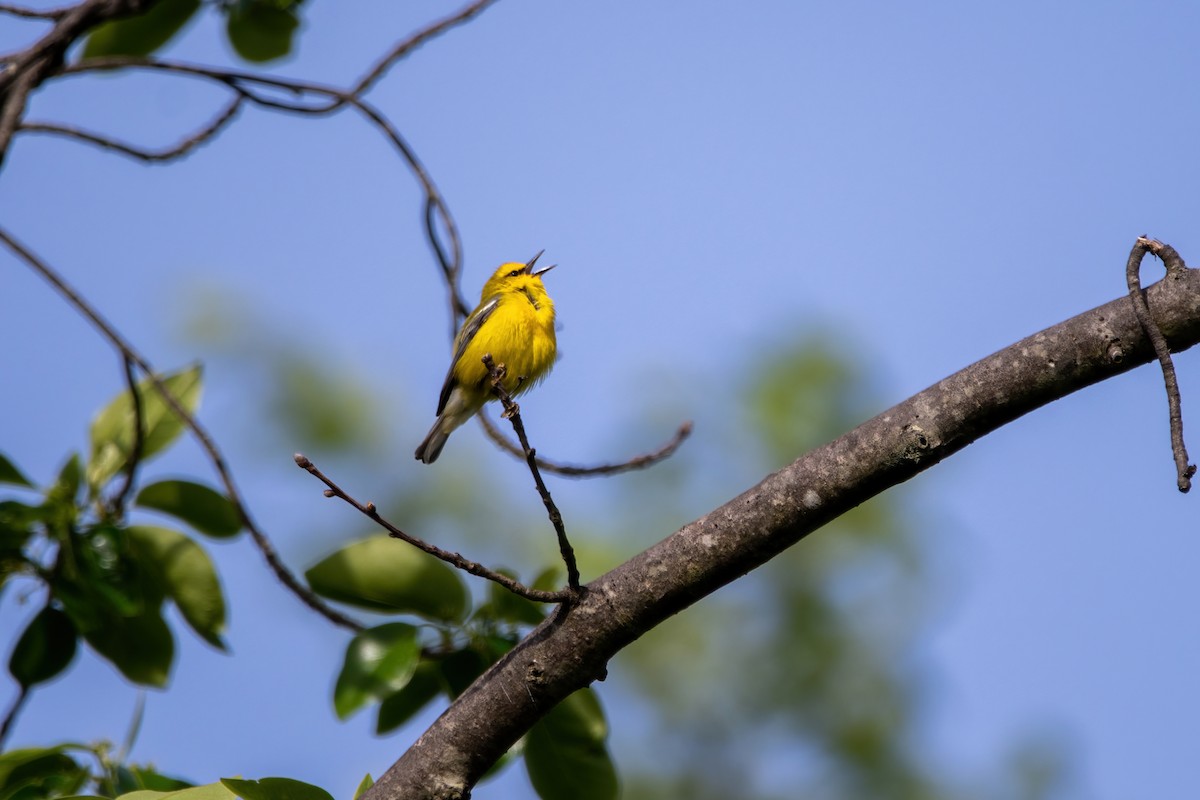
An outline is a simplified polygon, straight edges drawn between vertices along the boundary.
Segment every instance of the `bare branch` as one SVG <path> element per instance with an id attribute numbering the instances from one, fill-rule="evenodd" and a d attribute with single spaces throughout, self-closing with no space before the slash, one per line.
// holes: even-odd
<path id="1" fill-rule="evenodd" d="M 72 138 L 146 162 L 168 162 L 184 157 L 197 147 L 218 135 L 236 116 L 246 98 L 240 94 L 235 96 L 217 116 L 204 126 L 175 145 L 164 149 L 152 150 L 125 143 L 96 133 L 75 127 L 56 123 L 40 122 L 29 122 L 18 124 L 17 133 L 42 133 Z"/>
<path id="2" fill-rule="evenodd" d="M 532 589 L 501 573 L 489 569 L 478 563 L 465 558 L 460 554 L 444 550 L 406 533 L 382 517 L 373 502 L 361 503 L 349 495 L 315 466 L 311 460 L 298 453 L 293 457 L 297 465 L 322 481 L 328 488 L 325 492 L 326 497 L 338 497 L 352 506 L 389 532 L 390 536 L 401 540 L 461 570 L 497 583 L 512 593 L 535 602 L 561 603 L 573 600 L 574 594 L 568 591 L 555 592 Z"/>
<path id="3" fill-rule="evenodd" d="M 491 377 L 491 389 L 504 407 L 503 416 L 510 420 L 521 444 L 525 458 L 534 479 L 536 488 L 547 510 L 549 518 L 556 533 L 561 555 L 567 570 L 568 587 L 577 594 L 580 590 L 580 577 L 573 549 L 568 540 L 561 514 L 542 478 L 537 463 L 536 452 L 530 445 L 523 424 L 518 407 L 502 384 L 507 370 L 503 364 L 496 364 L 490 354 L 485 354 L 482 360 Z"/>
<path id="4" fill-rule="evenodd" d="M 89 320 L 119 353 L 136 365 L 150 380 L 164 401 L 192 433 L 207 454 L 238 513 L 240 520 L 278 579 L 303 602 L 335 624 L 356 631 L 363 629 L 361 624 L 332 608 L 297 579 L 283 563 L 270 540 L 253 519 L 222 453 L 209 433 L 182 405 L 161 380 L 151 365 L 93 306 L 68 285 L 58 273 L 0 227 L 0 241 L 51 285 L 82 315 Z"/>
<path id="5" fill-rule="evenodd" d="M 1191 478 L 1196 472 L 1196 466 L 1189 463 L 1183 436 L 1181 401 L 1176 374 L 1168 345 L 1150 313 L 1142 293 L 1140 278 L 1140 265 L 1146 252 L 1151 252 L 1163 261 L 1167 269 L 1169 279 L 1181 277 L 1187 268 L 1178 253 L 1170 246 L 1143 236 L 1137 239 L 1127 262 L 1126 277 L 1133 308 L 1141 327 L 1151 341 L 1162 372 L 1168 401 L 1171 444 L 1177 471 L 1177 486 L 1180 492 L 1187 493 L 1191 487 Z"/>

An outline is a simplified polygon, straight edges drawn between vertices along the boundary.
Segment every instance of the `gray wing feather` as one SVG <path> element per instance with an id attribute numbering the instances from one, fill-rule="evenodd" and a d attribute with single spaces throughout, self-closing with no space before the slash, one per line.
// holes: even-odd
<path id="1" fill-rule="evenodd" d="M 453 356 L 440 395 L 437 414 L 441 415 L 456 384 L 454 377 L 454 368 L 472 340 L 482 326 L 500 304 L 500 296 L 495 296 L 479 306 L 465 321 L 455 339 Z"/>

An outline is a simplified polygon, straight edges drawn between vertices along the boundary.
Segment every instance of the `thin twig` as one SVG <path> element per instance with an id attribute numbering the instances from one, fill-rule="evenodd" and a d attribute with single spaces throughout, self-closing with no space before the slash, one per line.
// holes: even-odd
<path id="1" fill-rule="evenodd" d="M 389 535 L 405 542 L 461 570 L 497 583 L 514 594 L 536 602 L 555 603 L 567 602 L 573 598 L 572 591 L 549 591 L 532 589 L 501 573 L 492 570 L 459 554 L 441 549 L 405 532 L 379 515 L 376 507 L 372 502 L 361 503 L 351 496 L 322 472 L 304 455 L 297 453 L 294 457 L 295 463 L 328 486 L 324 493 L 326 497 L 336 497 L 346 502 L 388 531 Z"/>
<path id="2" fill-rule="evenodd" d="M 122 353 L 123 370 L 130 395 L 134 414 L 133 440 L 129 456 L 124 467 L 124 480 L 120 489 L 112 499 L 113 514 L 118 518 L 122 517 L 128 497 L 135 483 L 137 469 L 142 458 L 144 445 L 144 409 L 141 395 L 134 372 L 134 365 L 130 355 Z"/>
<path id="3" fill-rule="evenodd" d="M 17 695 L 0 725 L 0 752 L 3 752 L 5 743 L 9 735 L 22 708 L 29 697 L 30 687 L 22 685 Z"/>
<path id="4" fill-rule="evenodd" d="M 1180 492 L 1187 493 L 1191 487 L 1191 478 L 1196 472 L 1196 466 L 1190 464 L 1183 438 L 1183 427 L 1180 396 L 1176 374 L 1166 340 L 1151 315 L 1142 290 L 1140 280 L 1140 264 L 1146 252 L 1151 252 L 1163 261 L 1169 277 L 1186 268 L 1182 259 L 1173 247 L 1143 236 L 1137 239 L 1128 259 L 1126 275 L 1129 292 L 1135 314 L 1141 326 L 1152 344 L 1162 370 L 1169 407 L 1170 435 L 1173 454 L 1177 472 L 1177 485 Z"/>
<path id="5" fill-rule="evenodd" d="M 456 334 L 459 320 L 469 315 L 471 308 L 461 294 L 461 252 L 458 236 L 452 236 L 451 241 L 454 251 L 452 256 L 447 254 L 442 245 L 436 229 L 436 215 L 441 213 L 438 205 L 432 198 L 428 198 L 425 205 L 426 236 L 442 271 L 444 280 L 447 286 L 450 304 L 451 338 Z M 442 213 L 443 221 L 447 218 Z"/>
<path id="6" fill-rule="evenodd" d="M 561 514 L 543 480 L 539 470 L 535 451 L 530 445 L 521 419 L 518 405 L 513 401 L 502 382 L 506 372 L 504 364 L 496 364 L 490 354 L 485 354 L 482 360 L 491 377 L 492 390 L 504 407 L 504 416 L 510 420 L 522 446 L 526 460 L 534 479 L 537 490 L 546 508 L 557 537 L 561 554 L 567 570 L 568 586 L 577 593 L 581 591 L 579 573 L 573 549 L 568 540 Z"/>
<path id="7" fill-rule="evenodd" d="M 140 147 L 76 127 L 56 123 L 40 122 L 27 122 L 17 126 L 17 133 L 42 133 L 72 138 L 146 162 L 169 162 L 186 156 L 197 147 L 218 135 L 236 116 L 246 98 L 240 94 L 235 96 L 223 110 L 203 127 L 171 147 L 155 150 Z"/>
<path id="8" fill-rule="evenodd" d="M 686 420 L 675 432 L 672 439 L 656 450 L 633 457 L 626 461 L 589 466 L 573 465 L 552 461 L 540 456 L 536 459 L 538 466 L 545 471 L 565 477 L 580 478 L 614 475 L 629 471 L 642 469 L 652 466 L 669 457 L 677 450 L 693 431 L 693 424 Z M 506 438 L 503 434 L 487 416 L 480 413 L 477 417 L 489 438 L 512 455 L 523 457 L 523 450 Z"/>
<path id="9" fill-rule="evenodd" d="M 7 3 L 0 3 L 0 13 L 4 13 L 25 18 L 49 20 L 57 20 L 64 16 L 71 8 L 66 8 L 46 10 L 38 10 L 14 5 Z"/>
<path id="10" fill-rule="evenodd" d="M 423 44 L 456 26 L 468 21 L 491 5 L 496 0 L 476 0 L 455 13 L 435 22 L 396 45 L 367 72 L 357 83 L 351 93 L 355 96 L 362 95 L 396 62 L 409 54 Z"/>
<path id="11" fill-rule="evenodd" d="M 283 563 L 273 545 L 251 516 L 222 453 L 209 433 L 169 390 L 149 363 L 94 307 L 65 282 L 57 272 L 17 241 L 4 229 L 0 227 L 0 241 L 55 288 L 76 310 L 89 320 L 120 353 L 134 363 L 151 382 L 164 401 L 192 433 L 207 454 L 237 511 L 241 521 L 277 578 L 302 601 L 335 624 L 356 631 L 363 630 L 361 624 L 332 608 L 297 579 Z"/>

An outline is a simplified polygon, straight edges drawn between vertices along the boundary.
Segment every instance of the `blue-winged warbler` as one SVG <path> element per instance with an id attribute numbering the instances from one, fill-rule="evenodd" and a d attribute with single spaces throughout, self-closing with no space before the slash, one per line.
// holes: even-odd
<path id="1" fill-rule="evenodd" d="M 487 401 L 495 399 L 482 357 L 489 353 L 496 363 L 507 367 L 503 387 L 514 396 L 528 389 L 546 376 L 556 360 L 555 308 L 543 285 L 542 276 L 555 265 L 535 270 L 534 265 L 542 253 L 538 252 L 528 263 L 504 263 L 483 286 L 480 303 L 465 320 L 455 339 L 451 364 L 440 395 L 436 422 L 415 452 L 415 457 L 428 465 L 436 460 L 451 433 L 477 413 Z"/>

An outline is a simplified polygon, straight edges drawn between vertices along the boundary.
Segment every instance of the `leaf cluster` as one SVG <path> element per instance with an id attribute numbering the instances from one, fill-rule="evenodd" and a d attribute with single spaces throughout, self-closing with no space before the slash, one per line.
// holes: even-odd
<path id="1" fill-rule="evenodd" d="M 486 598 L 472 608 L 468 590 L 459 573 L 435 558 L 382 535 L 353 542 L 322 560 L 305 573 L 311 588 L 322 596 L 367 610 L 409 616 L 413 621 L 391 621 L 362 631 L 351 639 L 334 691 L 334 711 L 344 719 L 369 705 L 376 705 L 376 733 L 391 733 L 438 700 L 453 700 L 518 642 L 525 627 L 542 622 L 546 609 L 491 583 Z M 565 799 L 604 800 L 617 797 L 617 774 L 606 746 L 608 727 L 596 692 L 587 689 L 577 692 L 539 721 L 491 772 L 496 773 L 513 760 L 522 756 L 532 784 L 543 800 Z M 543 571 L 532 583 L 534 588 L 552 590 L 561 582 L 561 570 L 557 567 Z"/>
<path id="2" fill-rule="evenodd" d="M 226 604 L 220 582 L 210 557 L 194 534 L 217 540 L 234 538 L 243 527 L 235 504 L 215 489 L 193 481 L 168 479 L 151 482 L 133 496 L 132 507 L 171 518 L 185 528 L 131 523 L 125 502 L 138 468 L 167 449 L 184 431 L 184 421 L 147 379 L 112 400 L 92 421 L 87 457 L 72 453 L 52 480 L 39 487 L 8 457 L 0 453 L 0 481 L 14 492 L 0 500 L 0 592 L 23 583 L 24 596 L 39 597 L 41 606 L 18 635 L 8 660 L 8 671 L 20 687 L 21 697 L 65 672 L 83 643 L 133 683 L 157 688 L 167 685 L 175 657 L 175 638 L 163 614 L 170 602 L 194 633 L 216 648 L 225 649 Z M 0 797 L 33 798 L 75 792 L 92 775 L 65 753 L 68 746 L 9 752 L 0 768 Z M 161 383 L 184 411 L 194 413 L 201 394 L 201 369 L 192 367 L 161 378 Z M 107 779 L 109 793 L 150 787 L 133 772 L 130 780 Z"/>
<path id="3" fill-rule="evenodd" d="M 282 58 L 291 52 L 295 35 L 300 26 L 299 10 L 304 0 L 221 0 L 210 5 L 225 17 L 225 32 L 230 45 L 241 58 L 251 62 L 262 63 Z M 88 37 L 83 52 L 83 59 L 117 56 L 148 56 L 168 44 L 202 10 L 202 0 L 160 0 L 141 13 L 130 17 L 108 21 L 95 28 Z"/>

